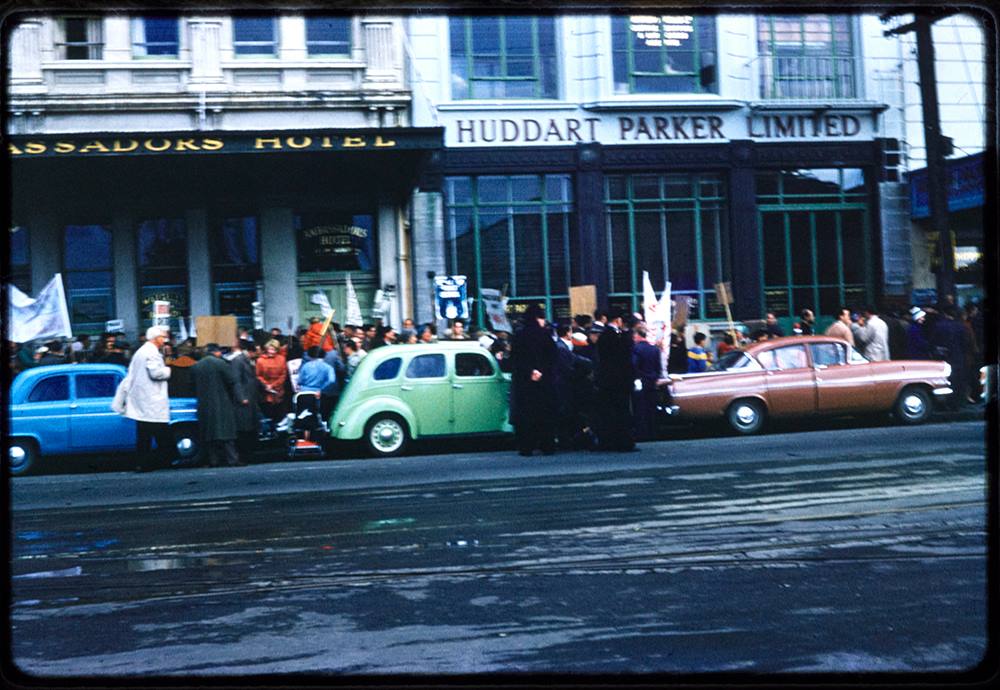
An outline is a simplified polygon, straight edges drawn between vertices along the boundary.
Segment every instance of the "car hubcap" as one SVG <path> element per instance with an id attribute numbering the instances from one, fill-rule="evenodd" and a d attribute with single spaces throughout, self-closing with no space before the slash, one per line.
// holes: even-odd
<path id="1" fill-rule="evenodd" d="M 924 401 L 920 396 L 911 394 L 905 397 L 903 403 L 906 413 L 911 416 L 918 416 L 923 413 L 924 407 Z"/>
<path id="2" fill-rule="evenodd" d="M 747 405 L 738 406 L 736 413 L 737 418 L 740 424 L 744 426 L 750 426 L 755 422 L 757 415 L 753 407 Z"/>
<path id="3" fill-rule="evenodd" d="M 403 441 L 403 431 L 399 424 L 393 420 L 379 420 L 372 428 L 370 435 L 372 443 L 380 452 L 389 453 L 399 449 Z"/>
<path id="4" fill-rule="evenodd" d="M 23 447 L 17 446 L 12 446 L 9 450 L 9 463 L 11 468 L 16 469 L 21 467 L 26 461 L 27 453 Z"/>

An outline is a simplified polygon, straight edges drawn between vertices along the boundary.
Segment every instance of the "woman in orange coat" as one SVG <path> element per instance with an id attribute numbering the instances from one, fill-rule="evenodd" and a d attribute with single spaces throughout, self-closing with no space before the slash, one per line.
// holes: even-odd
<path id="1" fill-rule="evenodd" d="M 280 352 L 280 342 L 272 339 L 265 344 L 265 353 L 256 360 L 256 375 L 264 390 L 264 396 L 261 402 L 261 408 L 264 414 L 273 420 L 277 421 L 284 415 L 286 410 L 285 386 L 288 374 L 285 357 Z"/>

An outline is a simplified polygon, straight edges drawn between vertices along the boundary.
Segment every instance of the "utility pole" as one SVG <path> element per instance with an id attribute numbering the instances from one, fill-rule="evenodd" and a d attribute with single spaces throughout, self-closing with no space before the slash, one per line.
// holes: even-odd
<path id="1" fill-rule="evenodd" d="M 940 261 L 936 283 L 938 301 L 944 301 L 947 295 L 955 295 L 954 260 L 954 248 L 948 220 L 948 193 L 949 181 L 945 158 L 945 141 L 941 133 L 935 69 L 935 51 L 932 36 L 933 21 L 956 12 L 945 11 L 936 13 L 923 13 L 916 16 L 914 22 L 883 32 L 887 36 L 912 32 L 916 34 L 918 68 L 922 105 L 923 127 L 927 157 L 928 199 L 932 231 L 937 234 L 938 250 Z M 884 23 L 895 14 L 887 14 L 880 17 Z"/>

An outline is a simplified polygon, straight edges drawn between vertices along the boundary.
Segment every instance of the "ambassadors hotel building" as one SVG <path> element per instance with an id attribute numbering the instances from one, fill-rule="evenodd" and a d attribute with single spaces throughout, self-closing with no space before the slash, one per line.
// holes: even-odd
<path id="1" fill-rule="evenodd" d="M 876 15 L 549 15 L 541 16 L 325 15 L 283 11 L 271 14 L 24 14 L 11 17 L 6 112 L 12 186 L 10 277 L 20 288 L 34 293 L 57 271 L 64 275 L 75 332 L 101 332 L 106 320 L 121 318 L 132 335 L 149 322 L 153 300 L 169 300 L 175 316 L 233 314 L 250 326 L 253 302 L 263 303 L 265 327 L 297 325 L 320 311 L 310 298 L 319 289 L 343 316 L 349 275 L 369 319 L 377 289 L 390 296 L 390 321 L 433 318 L 433 276 L 465 274 L 473 299 L 481 288 L 506 289 L 514 312 L 530 301 L 544 302 L 554 317 L 569 317 L 569 286 L 595 284 L 600 304 L 640 307 L 642 270 L 692 300 L 692 321 L 722 320 L 712 285 L 730 281 L 736 318 L 755 319 L 772 310 L 784 318 L 810 307 L 826 322 L 840 304 L 911 300 L 912 291 L 934 285 L 921 224 L 911 222 L 908 171 L 921 142 L 914 59 L 906 38 L 886 38 Z M 959 15 L 938 22 L 934 38 L 961 50 L 965 74 L 956 86 L 942 80 L 942 113 L 951 101 L 981 106 L 948 119 L 958 157 L 983 151 L 983 30 L 972 17 Z M 961 240 L 974 255 L 984 241 L 974 226 Z"/>

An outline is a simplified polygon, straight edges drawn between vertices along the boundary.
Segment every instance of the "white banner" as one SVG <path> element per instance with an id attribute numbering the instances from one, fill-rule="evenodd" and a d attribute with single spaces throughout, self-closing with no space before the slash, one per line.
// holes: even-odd
<path id="1" fill-rule="evenodd" d="M 347 294 L 347 312 L 345 321 L 345 325 L 359 326 L 363 326 L 364 324 L 359 302 L 349 274 L 348 273 L 346 282 Z"/>
<path id="2" fill-rule="evenodd" d="M 504 331 L 502 332 L 512 333 L 512 328 L 506 313 L 507 298 L 502 296 L 499 290 L 487 288 L 482 288 L 480 292 L 484 310 L 488 321 L 489 329 L 496 332 Z"/>
<path id="3" fill-rule="evenodd" d="M 72 339 L 72 330 L 61 275 L 57 273 L 54 277 L 40 292 L 34 300 L 13 285 L 8 285 L 9 303 L 8 339 L 18 343 L 24 343 L 35 339 L 66 337 Z"/>
<path id="4" fill-rule="evenodd" d="M 185 324 L 185 320 L 183 316 L 178 317 L 179 331 L 179 338 L 178 343 L 184 343 L 188 338 L 188 332 Z"/>
<path id="5" fill-rule="evenodd" d="M 318 290 L 310 296 L 310 303 L 320 306 L 322 315 L 324 319 L 328 317 L 333 311 L 333 310 L 325 293 Z"/>

